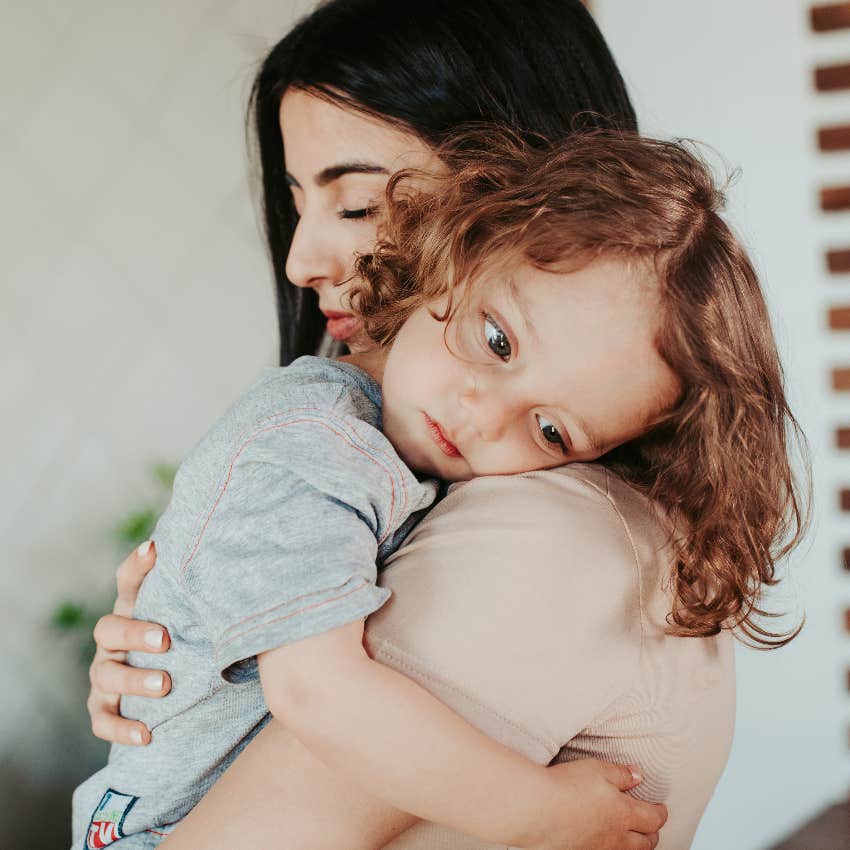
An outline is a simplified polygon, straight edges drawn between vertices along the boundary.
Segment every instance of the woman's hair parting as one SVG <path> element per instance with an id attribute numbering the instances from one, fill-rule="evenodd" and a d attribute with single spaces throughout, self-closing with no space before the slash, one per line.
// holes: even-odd
<path id="1" fill-rule="evenodd" d="M 418 306 L 446 296 L 446 307 L 439 317 L 449 322 L 489 271 L 511 269 L 522 263 L 553 272 L 575 271 L 600 256 L 621 258 L 644 268 L 657 281 L 659 308 L 656 348 L 679 380 L 679 399 L 638 437 L 606 454 L 600 461 L 663 507 L 672 521 L 676 558 L 672 579 L 675 602 L 668 622 L 677 633 L 705 637 L 728 627 L 761 649 L 784 645 L 800 630 L 773 632 L 765 626 L 764 588 L 777 583 L 776 562 L 800 541 L 808 521 L 809 490 L 794 474 L 788 452 L 796 445 L 803 463 L 802 481 L 809 483 L 805 440 L 786 400 L 782 370 L 763 294 L 748 255 L 719 214 L 724 200 L 708 166 L 691 144 L 642 138 L 636 134 L 605 130 L 586 131 L 558 144 L 532 144 L 510 130 L 479 126 L 462 131 L 437 151 L 446 167 L 438 174 L 406 171 L 393 176 L 388 186 L 386 223 L 379 249 L 357 261 L 363 284 L 353 293 L 353 306 L 364 315 L 366 331 L 380 345 L 390 342 L 405 319 Z"/>
<path id="2" fill-rule="evenodd" d="M 620 73 L 594 20 L 578 0 L 329 0 L 299 22 L 265 57 L 254 81 L 247 113 L 248 130 L 254 134 L 261 172 L 264 225 L 276 285 L 282 365 L 318 350 L 325 326 L 314 290 L 294 287 L 285 277 L 285 265 L 297 220 L 287 180 L 279 118 L 280 101 L 287 89 L 299 89 L 388 123 L 435 146 L 457 126 L 475 121 L 501 122 L 519 131 L 559 140 L 578 125 L 636 129 L 636 119 Z"/>

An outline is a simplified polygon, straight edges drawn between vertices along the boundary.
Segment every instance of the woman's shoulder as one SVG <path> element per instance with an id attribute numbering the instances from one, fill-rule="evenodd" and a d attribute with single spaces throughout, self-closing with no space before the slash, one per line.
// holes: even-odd
<path id="1" fill-rule="evenodd" d="M 476 611 L 537 623 L 535 630 L 548 620 L 552 628 L 566 615 L 578 620 L 589 632 L 609 629 L 613 639 L 633 645 L 639 642 L 647 587 L 659 588 L 669 567 L 662 521 L 650 502 L 599 465 L 574 465 L 559 469 L 512 476 L 482 477 L 452 488 L 444 499 L 418 524 L 400 549 L 389 558 L 380 582 L 399 593 L 399 607 L 412 610 L 421 599 L 439 600 L 438 605 L 461 605 L 470 617 Z"/>
<path id="2" fill-rule="evenodd" d="M 585 558 L 592 555 L 597 579 L 602 579 L 601 565 L 608 563 L 619 580 L 629 581 L 636 577 L 635 570 L 649 570 L 660 566 L 669 532 L 665 516 L 656 505 L 602 465 L 576 463 L 553 469 L 515 475 L 481 477 L 451 487 L 445 499 L 436 506 L 416 530 L 415 539 L 438 546 L 449 535 L 455 549 L 501 550 L 507 553 L 526 552 L 525 560 L 563 573 L 586 569 Z"/>
<path id="3" fill-rule="evenodd" d="M 640 496 L 598 465 L 573 465 L 562 469 L 504 477 L 483 477 L 452 488 L 390 558 L 378 581 L 394 594 L 367 622 L 367 645 L 376 658 L 418 679 L 456 709 L 473 717 L 488 717 L 516 746 L 534 757 L 551 756 L 605 707 L 629 689 L 640 673 L 644 628 L 644 587 L 647 568 L 658 574 L 657 560 L 647 567 L 639 561 L 651 548 L 653 510 Z"/>
<path id="4" fill-rule="evenodd" d="M 483 503 L 497 495 L 500 502 L 529 503 L 531 517 L 540 510 L 547 511 L 547 505 L 551 505 L 551 510 L 573 514 L 577 512 L 595 511 L 626 521 L 625 513 L 632 522 L 641 515 L 655 523 L 659 521 L 649 500 L 601 464 L 595 463 L 573 463 L 559 467 L 505 476 L 484 476 L 453 485 L 448 490 L 449 497 L 453 497 L 454 502 L 444 501 L 445 505 L 467 512 L 474 512 L 482 507 Z M 491 508 L 499 507 L 497 502 Z"/>
<path id="5" fill-rule="evenodd" d="M 515 501 L 529 500 L 538 511 L 543 503 L 553 503 L 553 509 L 571 512 L 593 509 L 618 517 L 622 523 L 647 522 L 656 525 L 663 520 L 652 502 L 603 465 L 598 463 L 573 463 L 558 467 L 506 476 L 484 476 L 449 487 L 449 494 L 457 496 L 457 505 L 466 510 L 475 510 L 480 504 L 479 493 L 498 493 Z"/>
<path id="6" fill-rule="evenodd" d="M 600 465 L 575 464 L 559 469 L 512 476 L 478 478 L 455 488 L 417 525 L 402 547 L 389 558 L 378 582 L 393 591 L 393 597 L 375 621 L 376 635 L 389 630 L 414 634 L 417 645 L 442 641 L 455 624 L 457 641 L 470 632 L 497 642 L 495 634 L 510 622 L 512 634 L 526 635 L 530 646 L 552 649 L 552 663 L 566 643 L 618 671 L 619 684 L 634 673 L 647 630 L 662 629 L 671 605 L 669 577 L 672 563 L 663 518 L 647 499 Z M 440 611 L 441 633 L 433 636 L 432 611 Z"/>

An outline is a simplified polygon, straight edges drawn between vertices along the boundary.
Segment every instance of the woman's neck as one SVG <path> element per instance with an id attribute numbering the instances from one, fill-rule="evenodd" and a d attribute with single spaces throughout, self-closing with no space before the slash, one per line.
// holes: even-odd
<path id="1" fill-rule="evenodd" d="M 371 376 L 378 384 L 382 384 L 385 364 L 389 350 L 389 346 L 354 353 L 338 357 L 338 361 L 349 363 L 361 369 Z"/>

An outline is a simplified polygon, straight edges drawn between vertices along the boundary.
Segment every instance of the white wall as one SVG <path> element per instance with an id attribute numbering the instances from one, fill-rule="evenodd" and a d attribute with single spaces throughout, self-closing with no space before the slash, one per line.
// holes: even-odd
<path id="1" fill-rule="evenodd" d="M 114 569 L 123 553 L 113 539 L 114 522 L 149 499 L 152 489 L 149 470 L 153 461 L 178 461 L 263 365 L 276 361 L 277 337 L 270 272 L 248 194 L 242 114 L 254 64 L 310 3 L 306 0 L 145 0 L 141 2 L 27 0 L 0 4 L 0 299 L 0 433 L 3 449 L 0 495 L 0 628 L 4 673 L 0 710 L 0 826 L 3 846 L 48 848 L 68 846 L 69 790 L 103 757 L 87 730 L 83 696 L 89 686 L 72 642 L 50 630 L 49 617 L 59 599 L 89 599 L 95 605 L 113 596 Z"/>
<path id="2" fill-rule="evenodd" d="M 850 483 L 850 463 L 831 448 L 835 425 L 850 422 L 850 399 L 833 399 L 828 386 L 829 365 L 850 364 L 848 335 L 825 339 L 827 305 L 850 300 L 850 281 L 828 280 L 822 260 L 823 248 L 850 244 L 850 216 L 843 214 L 826 219 L 816 211 L 820 178 L 850 181 L 850 155 L 816 156 L 815 128 L 822 117 L 850 122 L 850 94 L 814 95 L 810 77 L 817 58 L 850 61 L 850 35 L 815 36 L 808 30 L 807 3 L 800 0 L 594 0 L 594 11 L 624 73 L 645 133 L 693 137 L 714 146 L 742 175 L 730 194 L 730 215 L 751 248 L 767 290 L 785 360 L 791 399 L 815 454 L 816 516 L 811 538 L 790 562 L 795 585 L 790 600 L 804 607 L 809 621 L 802 635 L 787 648 L 768 654 L 742 650 L 737 655 L 739 699 L 736 735 L 731 760 L 700 829 L 694 850 L 764 848 L 850 790 L 850 750 L 848 746 L 850 699 L 845 686 L 850 644 L 841 630 L 841 612 L 850 602 L 850 579 L 839 567 L 840 548 L 850 544 L 850 523 L 837 512 L 837 485 Z"/>

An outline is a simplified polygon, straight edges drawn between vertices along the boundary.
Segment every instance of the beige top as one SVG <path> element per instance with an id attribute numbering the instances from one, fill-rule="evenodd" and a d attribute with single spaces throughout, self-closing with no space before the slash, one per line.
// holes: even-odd
<path id="1" fill-rule="evenodd" d="M 661 835 L 660 850 L 688 849 L 700 818 L 726 762 L 732 738 L 734 707 L 733 641 L 728 634 L 706 639 L 673 637 L 665 633 L 665 617 L 672 607 L 668 581 L 671 560 L 665 532 L 653 505 L 599 465 L 575 464 L 555 470 L 505 477 L 484 477 L 454 487 L 389 561 L 381 582 L 395 593 L 368 622 L 367 647 L 376 658 L 416 680 L 484 732 L 543 764 L 585 757 L 640 764 L 646 778 L 637 795 L 667 803 L 671 816 Z M 478 850 L 490 846 L 441 826 L 422 822 L 389 845 L 393 850 Z"/>

